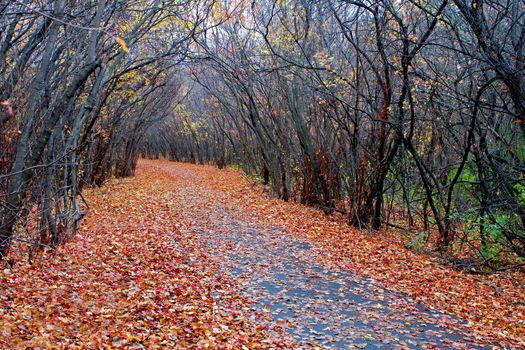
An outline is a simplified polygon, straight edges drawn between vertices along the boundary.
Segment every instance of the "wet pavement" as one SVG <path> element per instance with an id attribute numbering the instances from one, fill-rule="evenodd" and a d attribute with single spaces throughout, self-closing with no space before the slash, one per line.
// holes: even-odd
<path id="1" fill-rule="evenodd" d="M 188 198 L 191 192 L 194 203 L 180 203 L 188 206 L 179 209 L 191 223 L 191 231 L 219 263 L 221 272 L 235 279 L 242 288 L 242 292 L 253 300 L 254 311 L 277 332 L 287 333 L 303 344 L 305 348 L 353 349 L 482 349 L 489 348 L 475 344 L 462 323 L 453 317 L 425 307 L 402 294 L 386 290 L 372 280 L 341 269 L 325 266 L 319 257 L 324 254 L 309 243 L 300 240 L 286 228 L 258 222 L 235 210 L 226 207 L 220 193 L 215 193 L 210 189 L 188 187 L 178 191 L 183 198 Z M 211 294 L 217 303 L 221 303 L 221 292 L 217 290 Z"/>

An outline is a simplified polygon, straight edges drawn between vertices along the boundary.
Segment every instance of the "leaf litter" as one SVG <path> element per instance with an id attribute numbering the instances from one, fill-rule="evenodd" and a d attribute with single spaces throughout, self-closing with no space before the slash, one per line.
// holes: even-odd
<path id="1" fill-rule="evenodd" d="M 1 273 L 0 345 L 4 348 L 138 348 L 220 349 L 383 348 L 447 348 L 456 349 L 491 348 L 523 348 L 524 309 L 513 301 L 524 300 L 520 272 L 485 280 L 501 289 L 503 296 L 471 276 L 443 267 L 429 257 L 409 251 L 387 234 L 372 235 L 347 227 L 344 222 L 308 207 L 267 198 L 260 187 L 254 186 L 238 172 L 185 164 L 140 160 L 136 178 L 112 181 L 102 188 L 86 191 L 91 210 L 75 239 L 53 253 L 47 251 L 32 265 L 25 263 L 22 247 L 14 247 L 10 258 L 15 265 Z"/>

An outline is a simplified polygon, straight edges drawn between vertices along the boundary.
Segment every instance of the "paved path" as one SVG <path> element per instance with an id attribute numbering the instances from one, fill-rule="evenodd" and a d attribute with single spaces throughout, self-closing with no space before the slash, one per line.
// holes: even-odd
<path id="1" fill-rule="evenodd" d="M 220 263 L 222 272 L 235 278 L 242 286 L 242 292 L 249 296 L 255 301 L 254 308 L 267 322 L 280 325 L 281 332 L 287 332 L 308 347 L 319 346 L 336 349 L 350 349 L 355 348 L 380 349 L 479 349 L 483 348 L 473 343 L 467 335 L 457 331 L 459 322 L 451 317 L 425 308 L 404 296 L 384 289 L 370 280 L 345 271 L 330 269 L 324 266 L 313 257 L 319 254 L 311 244 L 298 240 L 287 228 L 274 226 L 270 223 L 255 222 L 247 215 L 225 205 L 227 201 L 223 194 L 206 187 L 193 185 L 199 175 L 186 170 L 163 166 L 163 170 L 167 170 L 185 180 L 187 186 L 176 191 L 177 201 L 184 219 L 192 222 L 190 231 Z M 220 304 L 221 294 L 219 289 L 212 294 Z"/>

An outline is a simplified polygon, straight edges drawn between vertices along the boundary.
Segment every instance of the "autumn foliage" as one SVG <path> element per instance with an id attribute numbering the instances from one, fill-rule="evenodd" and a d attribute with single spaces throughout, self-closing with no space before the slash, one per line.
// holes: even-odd
<path id="1" fill-rule="evenodd" d="M 181 180 L 148 166 L 141 169 L 138 177 L 112 182 L 103 188 L 86 191 L 91 209 L 75 239 L 55 251 L 44 251 L 32 265 L 28 263 L 24 248 L 17 246 L 9 257 L 10 265 L 4 264 L 0 277 L 0 348 L 24 349 L 29 348 L 143 348 L 201 349 L 208 348 L 256 348 L 281 347 L 285 345 L 271 337 L 265 327 L 250 319 L 256 316 L 248 310 L 249 302 L 236 292 L 236 284 L 226 276 L 217 273 L 216 264 L 194 237 L 181 233 L 182 226 L 167 199 L 180 185 Z M 214 299 L 212 292 L 221 296 Z"/>
<path id="2" fill-rule="evenodd" d="M 191 230 L 191 212 L 180 213 L 181 203 L 197 212 L 213 210 L 214 206 L 205 204 L 218 201 L 227 208 L 238 211 L 257 222 L 285 227 L 286 233 L 313 243 L 312 258 L 333 269 L 342 269 L 371 277 L 387 289 L 403 292 L 430 308 L 435 308 L 466 321 L 477 342 L 487 344 L 497 341 L 508 346 L 521 347 L 525 335 L 524 320 L 525 276 L 520 271 L 496 276 L 474 276 L 442 266 L 437 260 L 407 250 L 402 244 L 402 239 L 393 232 L 379 232 L 374 235 L 348 227 L 341 218 L 327 216 L 321 211 L 301 205 L 268 198 L 261 186 L 256 186 L 236 171 L 183 164 L 142 160 L 136 177 L 112 181 L 104 187 L 87 191 L 86 196 L 90 205 L 89 213 L 74 240 L 54 251 L 45 250 L 29 265 L 22 245 L 13 250 L 0 275 L 0 325 L 0 343 L 3 348 L 51 347 L 62 348 L 195 348 L 295 348 L 294 343 L 251 308 L 251 300 L 237 291 L 239 287 L 235 279 L 221 271 L 221 261 L 209 253 L 200 235 Z"/>

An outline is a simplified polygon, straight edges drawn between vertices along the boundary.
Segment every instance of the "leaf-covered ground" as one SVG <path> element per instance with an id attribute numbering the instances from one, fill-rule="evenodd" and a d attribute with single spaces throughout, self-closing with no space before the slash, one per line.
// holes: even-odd
<path id="1" fill-rule="evenodd" d="M 523 348 L 525 335 L 524 276 L 520 272 L 498 276 L 473 276 L 443 267 L 438 262 L 405 249 L 392 234 L 359 232 L 346 226 L 343 221 L 310 208 L 267 198 L 262 191 L 234 171 L 159 161 L 141 161 L 135 178 L 113 181 L 103 188 L 87 191 L 90 211 L 75 239 L 53 254 L 46 252 L 32 265 L 26 264 L 23 254 L 10 255 L 15 265 L 0 272 L 0 348 L 110 348 L 249 349 L 334 347 L 348 348 Z M 13 252 L 24 251 L 15 245 Z"/>

